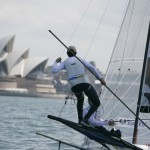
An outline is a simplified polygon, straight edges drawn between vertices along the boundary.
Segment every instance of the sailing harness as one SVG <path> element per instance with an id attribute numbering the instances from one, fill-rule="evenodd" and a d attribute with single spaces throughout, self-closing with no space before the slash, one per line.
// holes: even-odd
<path id="1" fill-rule="evenodd" d="M 79 76 L 70 77 L 69 80 L 72 80 L 77 79 L 83 77 L 83 75 L 77 75 Z"/>

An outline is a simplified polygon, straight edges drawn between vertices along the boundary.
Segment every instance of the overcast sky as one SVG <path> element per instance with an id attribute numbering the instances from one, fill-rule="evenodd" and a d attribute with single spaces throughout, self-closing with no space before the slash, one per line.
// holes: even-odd
<path id="1" fill-rule="evenodd" d="M 66 49 L 47 31 L 50 30 L 60 38 L 67 46 L 72 45 L 76 46 L 78 52 L 78 56 L 84 58 L 89 61 L 94 60 L 98 68 L 105 74 L 109 61 L 119 30 L 122 20 L 129 0 L 1 0 L 0 11 L 0 38 L 11 35 L 15 35 L 15 41 L 13 50 L 23 50 L 30 49 L 29 57 L 37 57 L 41 56 L 50 58 L 49 59 L 48 65 L 52 65 L 56 58 L 59 57 L 66 58 Z"/>

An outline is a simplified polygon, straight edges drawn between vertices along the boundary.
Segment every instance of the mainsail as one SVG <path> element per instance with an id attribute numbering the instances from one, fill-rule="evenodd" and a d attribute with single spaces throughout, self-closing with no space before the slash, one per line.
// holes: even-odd
<path id="1" fill-rule="evenodd" d="M 120 32 L 115 45 L 107 71 L 105 80 L 106 79 L 108 87 L 132 110 L 136 113 L 137 109 L 137 104 L 139 95 L 141 79 L 142 79 L 142 71 L 144 59 L 144 56 L 146 48 L 147 35 L 149 26 L 150 18 L 150 0 L 130 0 L 128 8 L 124 18 Z M 135 122 L 135 117 L 125 106 L 121 104 L 115 96 L 110 93 L 108 89 L 104 88 L 102 93 L 102 97 L 101 102 L 104 107 L 104 113 L 103 117 L 106 119 L 113 119 L 118 122 L 116 128 L 122 129 L 122 138 L 131 143 L 133 139 L 133 134 Z M 137 144 L 144 145 L 150 145 L 150 131 L 142 122 L 138 121 L 137 128 L 138 128 L 137 139 Z M 143 120 L 146 125 L 150 127 L 150 113 L 139 113 L 139 117 Z M 144 98 L 149 99 L 149 93 L 146 92 L 144 87 L 141 104 L 145 107 L 145 109 L 149 108 L 149 100 L 144 104 Z M 146 71 L 145 81 L 143 85 L 148 84 L 149 86 L 149 70 Z M 147 69 L 149 65 L 147 62 Z M 141 109 L 142 112 L 142 106 Z"/>
<path id="2" fill-rule="evenodd" d="M 123 141 L 127 141 L 127 143 L 132 143 L 134 135 L 134 139 L 136 134 L 135 144 L 146 146 L 150 146 L 150 131 L 148 127 L 150 127 L 149 102 L 150 97 L 149 90 L 150 86 L 149 75 L 149 59 L 147 59 L 146 64 L 146 68 L 142 74 L 145 51 L 150 49 L 150 46 L 146 44 L 149 25 L 150 19 L 150 0 L 129 0 L 129 4 L 121 27 L 119 35 L 116 42 L 108 68 L 105 79 L 107 83 L 107 86 L 103 88 L 101 103 L 104 107 L 103 119 L 112 119 L 118 122 L 116 126 L 117 128 L 122 130 L 122 135 Z M 69 126 L 75 129 L 79 129 L 81 133 L 85 133 L 86 136 L 90 135 L 91 139 L 101 143 L 103 142 L 99 142 L 100 138 L 97 140 L 95 137 L 96 133 L 93 135 L 90 134 L 93 132 L 88 132 L 88 130 L 81 130 L 77 127 L 72 125 L 75 123 L 69 122 Z M 118 99 L 115 95 L 116 94 L 134 113 L 132 113 Z M 108 146 L 111 146 L 115 143 L 107 142 Z M 122 147 L 119 142 L 115 146 L 123 148 Z M 144 123 L 138 120 L 140 117 Z M 56 36 L 55 37 L 67 48 Z M 114 94 L 108 89 L 108 87 L 112 90 Z M 99 133 L 99 137 L 104 136 Z M 137 108 L 140 108 L 141 114 Z M 64 119 L 62 123 L 67 122 Z M 55 119 L 61 119 L 60 117 Z M 148 56 L 150 55 L 148 51 Z M 133 149 L 135 148 L 127 147 Z"/>

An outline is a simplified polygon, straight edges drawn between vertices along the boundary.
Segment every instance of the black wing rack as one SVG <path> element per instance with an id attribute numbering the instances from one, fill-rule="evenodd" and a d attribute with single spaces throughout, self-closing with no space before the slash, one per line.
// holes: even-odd
<path id="1" fill-rule="evenodd" d="M 79 127 L 77 123 L 71 121 L 58 117 L 50 115 L 46 116 L 50 119 L 60 122 L 77 131 L 85 135 L 92 140 L 93 140 L 101 144 L 101 145 L 105 144 L 114 145 L 112 146 L 117 146 L 121 147 L 126 148 L 137 150 L 142 150 L 142 149 L 130 143 L 125 141 L 126 140 L 122 140 L 122 139 L 117 137 L 112 133 L 106 130 L 97 128 L 82 126 Z"/>

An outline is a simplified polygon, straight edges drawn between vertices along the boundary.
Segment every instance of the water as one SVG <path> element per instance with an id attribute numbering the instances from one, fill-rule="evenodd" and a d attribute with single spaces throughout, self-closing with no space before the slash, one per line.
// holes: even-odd
<path id="1" fill-rule="evenodd" d="M 79 133 L 60 123 L 53 120 L 48 119 L 47 116 L 49 114 L 53 115 L 58 116 L 66 100 L 36 98 L 22 97 L 6 97 L 0 96 L 0 149 L 3 150 L 58 150 L 58 142 L 52 140 L 36 134 L 36 132 L 40 133 L 62 140 L 66 142 L 75 144 L 79 146 L 83 143 L 84 136 Z M 67 119 L 77 122 L 77 116 L 76 105 L 69 100 L 65 106 L 60 116 Z M 71 150 L 76 148 L 67 147 L 62 144 L 61 149 L 67 149 Z"/>

